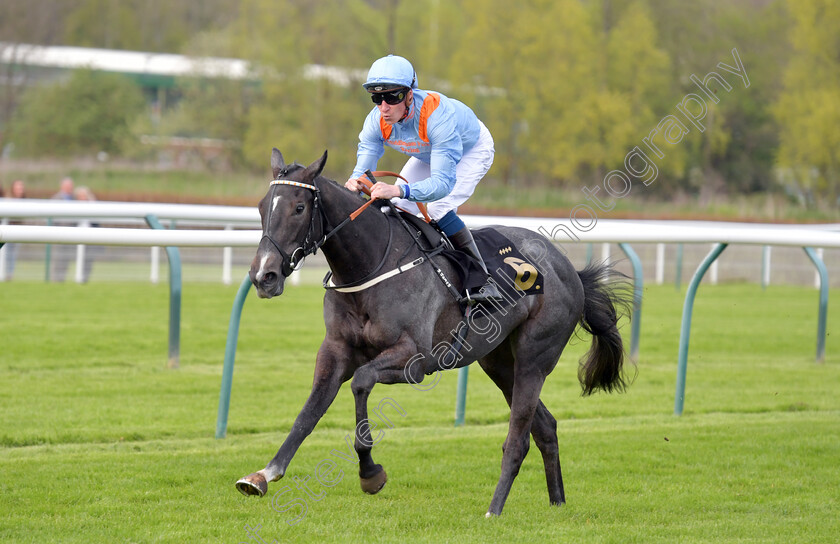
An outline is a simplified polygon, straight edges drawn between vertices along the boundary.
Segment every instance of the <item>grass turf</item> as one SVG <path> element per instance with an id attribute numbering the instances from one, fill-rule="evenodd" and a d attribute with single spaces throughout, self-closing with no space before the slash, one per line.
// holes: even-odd
<path id="1" fill-rule="evenodd" d="M 213 440 L 227 321 L 236 288 L 202 284 L 184 285 L 180 370 L 166 370 L 168 289 L 138 283 L 73 285 L 12 283 L 0 285 L 0 534 L 2 542 L 245 542 L 249 526 L 266 541 L 478 542 L 497 541 L 626 542 L 834 542 L 840 528 L 836 490 L 840 481 L 840 402 L 837 397 L 840 338 L 830 333 L 840 317 L 836 304 L 830 306 L 826 363 L 815 364 L 817 292 L 812 289 L 776 286 L 763 291 L 755 285 L 702 286 L 695 305 L 684 417 L 672 416 L 680 315 L 684 296 L 668 286 L 646 288 L 637 379 L 626 394 L 580 398 L 575 363 L 588 347 L 588 338 L 575 339 L 546 383 L 542 398 L 556 418 L 568 505 L 549 508 L 540 456 L 533 445 L 500 518 L 483 519 L 498 477 L 508 410 L 501 395 L 476 366 L 471 368 L 465 428 L 452 428 L 456 373 L 449 373 L 429 392 L 405 386 L 376 386 L 370 404 L 387 397 L 397 402 L 407 416 L 396 415 L 374 450 L 374 459 L 387 469 L 390 481 L 377 497 L 359 491 L 355 466 L 335 456 L 354 427 L 352 394 L 345 385 L 329 412 L 298 452 L 284 480 L 272 484 L 263 500 L 244 498 L 233 487 L 234 480 L 265 465 L 281 443 L 310 390 L 314 354 L 323 336 L 320 288 L 292 287 L 278 300 L 248 300 L 242 320 L 227 439 Z M 333 487 L 323 487 L 314 477 L 323 459 L 334 460 Z M 295 486 L 293 477 L 308 481 L 312 496 Z"/>

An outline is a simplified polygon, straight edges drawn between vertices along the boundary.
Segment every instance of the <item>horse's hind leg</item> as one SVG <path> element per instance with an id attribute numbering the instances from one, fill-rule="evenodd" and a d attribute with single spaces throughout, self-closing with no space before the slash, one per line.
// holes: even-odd
<path id="1" fill-rule="evenodd" d="M 559 459 L 559 450 L 556 432 L 556 421 L 544 404 L 539 401 L 531 427 L 531 432 L 543 458 L 550 504 L 560 505 L 565 503 L 565 496 Z M 510 344 L 505 342 L 491 354 L 478 362 L 484 371 L 499 388 L 502 392 L 508 404 L 512 403 L 513 385 L 513 357 L 510 351 Z"/>
<path id="2" fill-rule="evenodd" d="M 559 458 L 559 449 L 556 431 L 556 420 L 540 400 L 532 425 L 531 432 L 542 455 L 545 469 L 549 497 L 551 505 L 561 505 L 565 503 L 565 495 Z"/>
<path id="3" fill-rule="evenodd" d="M 493 496 L 487 515 L 500 515 L 514 480 L 528 451 L 530 443 L 529 433 L 536 409 L 539 402 L 539 396 L 544 380 L 543 376 L 538 372 L 519 372 L 515 369 L 509 428 L 504 448 L 500 478 Z"/>

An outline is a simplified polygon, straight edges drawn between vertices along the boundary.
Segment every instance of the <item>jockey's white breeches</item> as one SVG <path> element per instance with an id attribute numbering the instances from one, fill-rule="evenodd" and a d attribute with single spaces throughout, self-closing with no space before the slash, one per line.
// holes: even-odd
<path id="1" fill-rule="evenodd" d="M 485 175 L 492 165 L 495 153 L 493 138 L 486 126 L 480 121 L 480 132 L 479 137 L 475 145 L 463 155 L 456 167 L 456 182 L 452 191 L 446 196 L 433 202 L 427 203 L 428 212 L 432 219 L 439 220 L 450 211 L 455 211 L 470 198 L 479 182 Z M 431 166 L 412 156 L 406 163 L 400 173 L 410 183 L 426 179 L 431 176 Z M 415 203 L 404 199 L 391 199 L 398 206 L 408 211 L 419 215 L 419 211 Z"/>

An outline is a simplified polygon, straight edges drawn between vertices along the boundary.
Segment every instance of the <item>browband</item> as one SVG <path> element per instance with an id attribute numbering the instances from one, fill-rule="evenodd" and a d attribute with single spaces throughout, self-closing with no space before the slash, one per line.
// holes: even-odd
<path id="1" fill-rule="evenodd" d="M 287 180 L 272 180 L 269 185 L 289 185 L 297 187 L 305 188 L 314 191 L 318 191 L 317 186 L 307 184 L 295 181 Z"/>

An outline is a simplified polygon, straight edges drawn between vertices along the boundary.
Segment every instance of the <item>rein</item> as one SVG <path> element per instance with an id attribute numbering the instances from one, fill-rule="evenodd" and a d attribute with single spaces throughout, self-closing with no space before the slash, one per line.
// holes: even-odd
<path id="1" fill-rule="evenodd" d="M 276 186 L 285 185 L 308 189 L 313 192 L 313 208 L 307 233 L 302 244 L 295 249 L 289 256 L 270 235 L 271 213 L 269 212 L 261 240 L 266 238 L 282 256 L 281 272 L 285 278 L 301 267 L 306 256 L 314 254 L 335 234 L 350 222 L 356 218 L 351 215 L 326 233 L 329 224 L 321 204 L 321 193 L 317 186 L 296 181 L 283 179 L 277 179 L 270 182 L 271 189 L 270 200 L 273 200 Z M 369 274 L 357 282 L 339 287 L 348 287 L 367 282 L 377 274 L 383 267 L 391 250 L 393 239 L 393 229 L 390 221 L 388 221 L 389 233 L 388 243 L 383 257 L 378 266 Z M 316 216 L 320 216 L 320 235 L 314 237 Z"/>
<path id="2" fill-rule="evenodd" d="M 329 239 L 372 204 L 375 199 L 371 199 L 336 226 L 327 232 L 329 225 L 321 203 L 321 192 L 317 186 L 287 179 L 277 179 L 270 182 L 271 188 L 270 200 L 274 200 L 274 191 L 277 185 L 285 185 L 307 189 L 313 192 L 313 208 L 307 233 L 302 244 L 295 249 L 291 255 L 287 254 L 270 235 L 271 213 L 269 212 L 262 238 L 269 240 L 282 257 L 281 272 L 285 278 L 301 267 L 306 257 L 317 252 Z M 336 285 L 331 282 L 332 272 L 328 272 L 323 281 L 323 285 L 325 289 L 348 293 L 364 290 L 395 275 L 405 272 L 423 263 L 443 249 L 442 245 L 431 251 L 425 250 L 420 246 L 417 238 L 412 235 L 415 242 L 425 255 L 409 263 L 377 277 L 389 257 L 393 244 L 393 227 L 391 221 L 385 221 L 388 225 L 388 242 L 382 258 L 374 270 L 361 279 L 347 284 Z M 391 172 L 369 172 L 365 174 L 372 179 L 380 175 L 390 175 L 405 180 L 401 175 Z M 316 216 L 320 216 L 320 236 L 314 236 Z M 431 222 L 425 206 L 421 203 L 417 203 L 427 222 Z M 373 183 L 360 177 L 365 187 L 368 195 Z M 396 214 L 406 231 L 412 233 L 403 219 Z M 410 245 L 399 260 L 403 259 L 410 249 Z M 453 291 L 448 279 L 443 282 Z M 389 202 L 392 208 L 398 208 Z M 457 299 L 457 293 L 453 293 Z"/>
<path id="3" fill-rule="evenodd" d="M 460 300 L 459 296 L 438 266 L 433 264 L 432 257 L 442 251 L 446 247 L 443 241 L 438 247 L 427 250 L 419 243 L 419 236 L 414 234 L 411 229 L 397 211 L 398 210 L 410 213 L 396 206 L 388 199 L 387 203 L 390 207 L 393 214 L 399 221 L 403 228 L 412 236 L 414 243 L 424 255 L 408 264 L 400 266 L 386 273 L 376 276 L 377 272 L 381 269 L 390 252 L 392 237 L 391 222 L 388 220 L 389 230 L 389 241 L 383 259 L 375 270 L 362 279 L 348 284 L 336 285 L 331 282 L 332 272 L 327 273 L 322 284 L 325 289 L 346 293 L 358 292 L 369 288 L 389 278 L 407 271 L 428 261 L 435 269 L 439 277 L 447 287 L 456 300 Z M 401 175 L 391 172 L 372 172 L 368 169 L 364 174 L 370 179 L 358 178 L 366 188 L 366 193 L 370 195 L 370 189 L 376 181 L 376 176 L 387 175 L 397 177 L 406 181 Z M 375 199 L 371 199 L 353 213 L 343 223 L 354 219 L 370 205 Z M 432 223 L 424 204 L 416 203 L 427 223 Z M 396 262 L 402 262 L 410 250 L 412 246 L 408 246 Z"/>
<path id="4" fill-rule="evenodd" d="M 371 195 L 371 189 L 373 186 L 373 179 L 375 182 L 375 177 L 382 176 L 388 176 L 398 178 L 408 183 L 408 180 L 399 174 L 391 171 L 377 171 L 371 172 L 369 171 L 364 174 L 370 179 L 366 179 L 364 176 L 356 179 L 363 184 L 362 192 L 369 196 Z M 431 218 L 428 213 L 426 205 L 418 201 L 416 205 L 427 223 L 431 223 Z M 371 199 L 355 211 L 349 217 L 353 220 L 372 204 L 375 199 Z M 410 213 L 408 211 L 396 206 L 398 210 Z"/>

